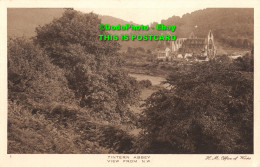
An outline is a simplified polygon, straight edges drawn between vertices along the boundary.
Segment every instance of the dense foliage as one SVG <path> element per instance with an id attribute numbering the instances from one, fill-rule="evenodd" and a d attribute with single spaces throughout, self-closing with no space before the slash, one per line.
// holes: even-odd
<path id="1" fill-rule="evenodd" d="M 121 69 L 121 61 L 118 53 L 119 45 L 115 42 L 106 42 L 98 40 L 98 34 L 103 34 L 98 29 L 100 21 L 95 14 L 84 14 L 71 10 L 66 10 L 61 18 L 55 20 L 49 24 L 37 28 L 37 35 L 32 41 L 24 38 L 13 38 L 8 40 L 8 97 L 9 101 L 8 120 L 8 153 L 128 153 L 132 146 L 133 137 L 128 134 L 124 131 L 128 125 L 132 126 L 135 123 L 136 117 L 130 110 L 130 106 L 137 104 L 139 97 L 139 91 L 138 82 L 133 78 L 129 77 L 127 73 Z"/>
<path id="2" fill-rule="evenodd" d="M 52 63 L 58 66 L 65 71 L 65 75 L 68 81 L 68 87 L 74 91 L 76 98 L 79 98 L 81 107 L 89 107 L 93 109 L 93 112 L 100 113 L 102 117 L 107 117 L 108 120 L 113 121 L 119 121 L 125 118 L 131 121 L 126 115 L 131 116 L 131 112 L 129 111 L 128 104 L 131 105 L 135 104 L 138 100 L 137 96 L 139 92 L 137 88 L 137 83 L 134 79 L 129 77 L 125 72 L 120 69 L 122 61 L 121 61 L 117 52 L 119 49 L 119 45 L 114 41 L 100 41 L 98 35 L 105 32 L 98 29 L 98 26 L 101 22 L 97 15 L 92 13 L 88 14 L 84 14 L 71 10 L 67 10 L 62 17 L 42 27 L 37 27 L 37 35 L 35 39 L 35 43 L 39 44 L 47 53 L 52 58 Z"/>
<path id="3" fill-rule="evenodd" d="M 245 8 L 209 8 L 201 10 L 195 11 L 190 14 L 185 14 L 181 17 L 173 16 L 165 20 L 162 20 L 162 24 L 169 25 L 175 25 L 176 27 L 175 33 L 177 37 L 188 37 L 192 30 L 196 36 L 201 37 L 205 37 L 210 30 L 212 30 L 214 35 L 215 39 L 219 41 L 223 44 L 234 47 L 241 47 L 248 48 L 252 47 L 253 43 L 254 35 L 254 8 L 249 8 L 245 9 Z"/>
<path id="4" fill-rule="evenodd" d="M 123 130 L 113 125 L 110 125 L 104 122 L 103 123 L 97 122 L 91 118 L 93 116 L 88 113 L 88 111 L 70 104 L 64 105 L 57 104 L 55 105 L 50 104 L 45 106 L 45 109 L 40 112 L 35 113 L 28 109 L 27 106 L 22 105 L 17 101 L 9 101 L 8 114 L 8 154 L 21 153 L 31 153 L 43 154 L 41 153 L 63 154 L 76 153 L 74 154 L 85 153 L 91 154 L 106 153 L 129 153 L 134 141 L 133 137 L 128 134 Z"/>
<path id="5" fill-rule="evenodd" d="M 42 103 L 47 103 L 55 101 L 58 102 L 70 102 L 74 100 L 74 96 L 72 91 L 67 86 L 68 82 L 64 75 L 64 72 L 58 67 L 52 64 L 49 57 L 37 46 L 33 45 L 32 41 L 22 38 L 14 39 L 12 38 L 8 40 L 8 86 L 9 92 L 8 99 L 18 100 L 23 103 L 29 105 L 37 104 Z"/>
<path id="6" fill-rule="evenodd" d="M 232 63 L 206 62 L 205 63 L 193 64 L 191 68 L 184 70 L 176 71 L 169 76 L 167 81 L 171 86 L 170 90 L 165 89 L 155 93 L 148 99 L 145 105 L 146 107 L 142 117 L 143 135 L 141 138 L 141 143 L 138 147 L 140 152 L 145 153 L 253 153 L 253 73 L 251 69 L 246 69 L 237 62 Z M 248 64 L 246 60 L 244 64 Z"/>

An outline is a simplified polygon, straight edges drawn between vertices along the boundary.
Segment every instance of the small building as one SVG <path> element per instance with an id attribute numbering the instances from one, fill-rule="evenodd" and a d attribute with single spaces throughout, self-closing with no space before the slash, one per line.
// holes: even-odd
<path id="1" fill-rule="evenodd" d="M 155 52 L 157 53 L 157 59 L 160 60 L 165 61 L 169 61 L 171 59 L 170 55 L 171 49 L 167 47 L 164 51 L 157 50 L 159 51 Z"/>

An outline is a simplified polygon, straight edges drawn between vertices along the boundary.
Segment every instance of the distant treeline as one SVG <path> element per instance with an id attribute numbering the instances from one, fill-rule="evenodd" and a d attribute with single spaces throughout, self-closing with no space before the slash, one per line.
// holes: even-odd
<path id="1" fill-rule="evenodd" d="M 128 47 L 127 49 L 127 53 L 131 53 L 134 54 L 139 52 L 140 53 L 145 53 L 150 54 L 151 52 L 151 50 L 149 49 L 146 50 L 142 47 L 132 48 L 134 47 Z"/>
<path id="2" fill-rule="evenodd" d="M 240 39 L 232 38 L 234 39 L 230 38 L 223 38 L 219 39 L 221 42 L 232 47 L 243 48 L 252 48 L 253 46 L 253 42 L 252 42 L 248 39 Z"/>
<path id="3" fill-rule="evenodd" d="M 254 31 L 254 9 L 248 8 L 207 8 L 209 9 L 199 10 L 191 13 L 186 14 L 181 17 L 177 16 L 173 16 L 165 20 L 161 20 L 162 24 L 169 25 L 175 25 L 176 27 L 175 33 L 177 37 L 188 37 L 191 32 L 194 32 L 196 36 L 201 37 L 206 37 L 209 30 L 212 30 L 214 35 L 215 39 L 228 45 L 234 47 L 249 47 L 253 45 Z M 155 22 L 151 25 L 156 24 Z"/>

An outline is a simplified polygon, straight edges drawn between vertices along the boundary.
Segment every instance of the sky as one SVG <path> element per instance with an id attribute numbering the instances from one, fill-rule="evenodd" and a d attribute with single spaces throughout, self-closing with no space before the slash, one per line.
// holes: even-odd
<path id="1" fill-rule="evenodd" d="M 183 14 L 190 13 L 197 10 L 204 9 L 202 8 L 75 8 L 75 10 L 78 10 L 86 13 L 93 12 L 97 14 L 103 15 L 107 15 L 122 19 L 126 21 L 133 21 L 134 23 L 146 25 L 150 25 L 150 23 L 154 22 L 158 22 L 159 24 L 162 19 L 168 19 L 168 18 L 173 16 L 173 15 L 181 17 Z"/>

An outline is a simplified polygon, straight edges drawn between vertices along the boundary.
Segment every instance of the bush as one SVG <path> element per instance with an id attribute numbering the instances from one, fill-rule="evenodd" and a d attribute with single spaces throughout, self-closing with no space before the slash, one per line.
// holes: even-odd
<path id="1" fill-rule="evenodd" d="M 129 105 L 133 105 L 137 104 L 138 100 L 139 91 L 137 87 L 137 83 L 134 79 L 130 77 L 120 68 L 121 62 L 120 58 L 117 52 L 119 48 L 119 44 L 114 41 L 101 41 L 97 38 L 99 34 L 105 34 L 97 28 L 101 22 L 97 15 L 92 13 L 86 14 L 72 10 L 66 10 L 62 17 L 53 21 L 53 22 L 42 27 L 37 27 L 37 34 L 35 39 L 35 43 L 39 44 L 52 59 L 54 64 L 60 67 L 65 73 L 69 88 L 74 92 L 75 96 L 80 102 L 80 107 L 87 107 L 92 109 L 91 111 L 97 115 L 102 119 L 109 121 L 116 122 L 131 120 L 133 116 L 130 111 Z"/>
<path id="2" fill-rule="evenodd" d="M 25 107 L 19 104 L 15 101 L 9 101 L 8 110 L 8 154 L 19 153 L 25 153 L 29 154 L 36 153 L 80 153 L 80 148 L 76 146 L 74 142 L 78 136 L 69 128 L 65 128 L 56 124 L 50 120 L 47 120 L 43 114 L 33 114 Z"/>
<path id="3" fill-rule="evenodd" d="M 26 106 L 23 106 L 16 101 L 9 101 L 8 110 L 8 154 L 21 153 L 25 154 L 40 153 L 64 153 L 69 154 L 73 153 L 77 154 L 82 153 L 88 154 L 93 153 L 130 153 L 134 140 L 134 138 L 115 126 L 107 125 L 93 121 L 87 112 L 81 109 L 71 108 L 71 106 L 67 107 L 64 105 L 54 104 L 51 111 L 47 111 L 47 108 L 42 108 L 43 113 L 32 114 L 30 110 L 26 109 Z M 76 119 L 73 118 L 76 114 Z"/>
<path id="4" fill-rule="evenodd" d="M 72 115 L 68 115 L 62 119 L 58 119 L 61 117 L 69 110 L 67 107 L 58 105 L 51 112 L 45 111 L 41 113 L 32 114 L 26 107 L 19 104 L 15 101 L 9 101 L 8 110 L 8 154 L 21 153 L 25 154 L 44 153 L 65 153 L 70 154 L 74 153 L 76 154 L 83 153 L 87 154 L 94 153 L 96 154 L 101 153 L 129 153 L 135 139 L 122 130 L 110 125 L 103 125 L 100 123 L 95 123 L 84 110 L 76 110 L 71 113 L 77 113 L 77 119 L 71 120 Z"/>
<path id="5" fill-rule="evenodd" d="M 227 66 L 224 64 L 212 61 L 208 62 L 193 64 L 192 68 L 182 71 L 173 72 L 168 78 L 166 82 L 172 86 L 171 90 L 162 90 L 155 93 L 146 101 L 146 107 L 141 118 L 143 130 L 143 134 L 140 139 L 137 148 L 140 147 L 139 152 L 144 153 L 213 153 L 217 154 L 230 153 L 237 153 L 244 154 L 253 153 L 253 73 L 241 72 L 232 66 Z"/>
<path id="6" fill-rule="evenodd" d="M 74 103 L 74 96 L 72 91 L 67 86 L 68 82 L 62 70 L 56 66 L 52 64 L 48 56 L 38 47 L 33 44 L 32 41 L 22 38 L 18 38 L 14 39 L 9 39 L 8 44 L 8 91 L 9 95 L 8 98 L 12 100 L 18 100 L 29 105 L 38 104 L 43 104 L 51 102 L 69 102 Z"/>
<path id="7" fill-rule="evenodd" d="M 142 80 L 138 82 L 140 88 L 148 88 L 152 86 L 152 84 L 150 80 Z"/>
<path id="8" fill-rule="evenodd" d="M 137 104 L 139 97 L 139 90 L 137 81 L 129 76 L 126 72 L 121 69 L 121 61 L 118 52 L 119 44 L 114 41 L 101 41 L 96 37 L 100 34 L 105 33 L 98 30 L 97 26 L 101 23 L 96 14 L 85 14 L 72 10 L 67 10 L 62 17 L 42 27 L 37 28 L 37 35 L 33 41 L 24 38 L 8 39 L 8 108 L 8 153 L 129 153 L 133 143 L 134 137 L 129 135 L 118 126 L 123 122 L 135 124 L 136 116 L 130 111 L 130 106 Z"/>
<path id="9" fill-rule="evenodd" d="M 235 60 L 234 61 L 234 65 L 237 69 L 237 70 L 241 71 L 252 72 L 254 71 L 254 58 L 252 54 L 247 53 L 247 54 L 242 57 L 240 57 Z"/>

